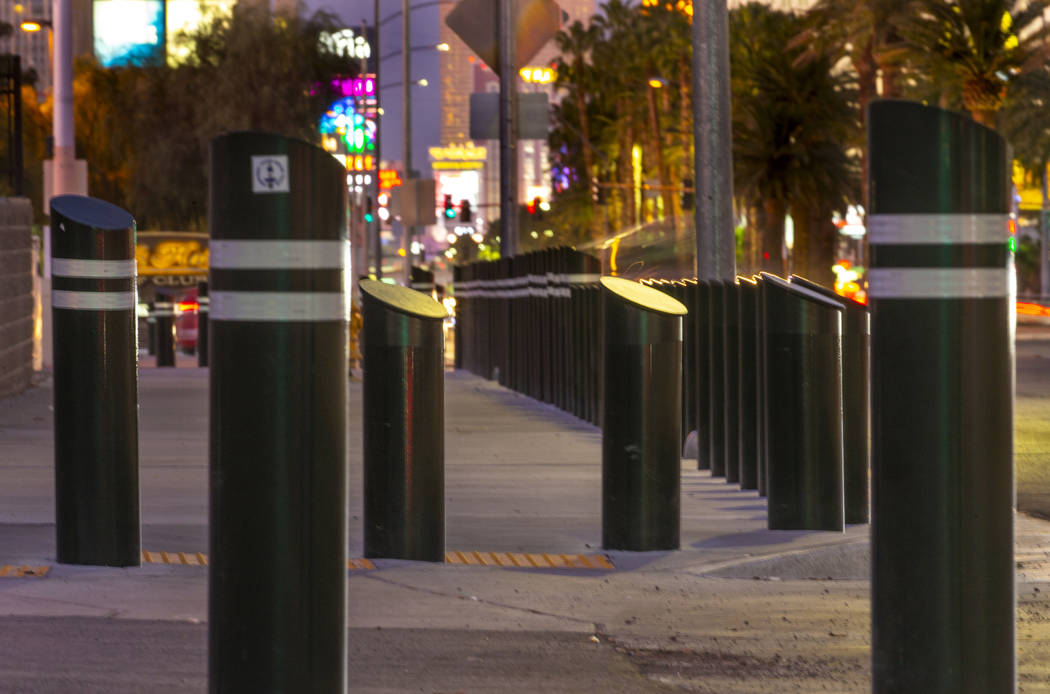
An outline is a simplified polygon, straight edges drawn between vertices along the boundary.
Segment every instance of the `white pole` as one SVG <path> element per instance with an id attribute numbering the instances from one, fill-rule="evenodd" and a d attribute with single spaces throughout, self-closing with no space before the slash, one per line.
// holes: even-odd
<path id="1" fill-rule="evenodd" d="M 75 167 L 75 150 L 73 104 L 72 0 L 53 0 L 52 9 L 53 52 L 52 85 L 54 99 L 53 116 L 54 157 L 52 173 L 52 196 L 76 192 Z"/>

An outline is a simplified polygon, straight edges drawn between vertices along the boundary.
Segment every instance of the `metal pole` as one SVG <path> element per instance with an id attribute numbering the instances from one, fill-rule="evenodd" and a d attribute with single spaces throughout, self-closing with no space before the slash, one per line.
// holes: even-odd
<path id="1" fill-rule="evenodd" d="M 1000 136 L 964 115 L 905 101 L 873 101 L 868 113 L 871 346 L 872 442 L 872 636 L 874 693 L 919 692 L 927 694 L 1016 692 L 1013 442 L 1014 368 L 1014 259 L 1008 245 L 1010 148 Z"/>
<path id="2" fill-rule="evenodd" d="M 699 279 L 732 282 L 736 276 L 734 224 L 732 202 L 732 145 L 728 35 L 728 16 L 726 0 L 697 0 L 694 4 L 696 15 L 692 23 L 694 118 L 694 160 L 696 188 L 695 224 L 697 244 L 697 275 Z"/>
<path id="3" fill-rule="evenodd" d="M 75 169 L 75 145 L 73 103 L 72 0 L 53 0 L 52 11 L 52 26 L 54 47 L 52 70 L 52 86 L 54 98 L 53 125 L 54 146 L 52 196 L 81 192 L 76 190 Z"/>
<path id="4" fill-rule="evenodd" d="M 377 171 L 376 186 L 379 191 L 379 171 L 381 167 L 381 127 L 382 117 L 380 113 L 382 103 L 381 96 L 380 82 L 381 66 L 379 14 L 380 0 L 374 0 L 375 56 L 375 70 L 376 128 L 376 135 L 375 154 Z M 381 239 L 382 221 L 377 215 L 375 220 L 369 229 L 370 256 L 374 266 L 374 276 L 377 280 L 382 278 L 382 250 Z"/>
<path id="5" fill-rule="evenodd" d="M 517 151 L 518 117 L 516 50 L 516 37 L 514 23 L 515 0 L 500 0 L 498 5 L 500 88 L 499 128 L 500 142 L 500 172 L 501 256 L 512 257 L 518 254 L 518 170 Z"/>
<path id="6" fill-rule="evenodd" d="M 1050 295 L 1050 218 L 1050 199 L 1048 199 L 1048 164 L 1044 162 L 1041 178 L 1041 184 L 1042 202 L 1040 211 L 1039 226 L 1041 243 L 1040 248 L 1040 297 L 1044 298 Z"/>
<path id="7" fill-rule="evenodd" d="M 51 198 L 50 210 L 53 232 L 51 250 L 54 371 L 54 426 L 57 560 L 62 563 L 136 567 L 141 562 L 138 461 L 136 306 L 135 223 L 130 214 L 114 205 L 87 197 L 68 195 Z"/>
<path id="8" fill-rule="evenodd" d="M 409 185 L 410 178 L 414 180 L 412 167 L 411 98 L 411 87 L 410 83 L 411 65 L 410 0 L 402 0 L 402 89 L 403 103 L 402 120 L 403 164 L 405 171 L 404 181 L 403 185 Z M 413 254 L 411 250 L 411 245 L 414 238 L 415 227 L 411 225 L 405 225 L 403 239 L 405 252 L 404 261 L 404 286 L 411 286 L 411 269 L 413 261 Z M 413 217 L 418 212 L 419 202 L 416 198 L 416 211 L 412 211 Z M 415 187 L 418 198 L 419 187 Z"/>

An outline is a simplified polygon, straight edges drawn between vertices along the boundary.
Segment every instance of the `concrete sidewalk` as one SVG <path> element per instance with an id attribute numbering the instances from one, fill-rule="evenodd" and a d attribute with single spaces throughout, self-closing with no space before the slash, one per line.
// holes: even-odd
<path id="1" fill-rule="evenodd" d="M 572 417 L 465 373 L 446 376 L 446 474 L 447 546 L 458 560 L 491 563 L 530 554 L 560 563 L 578 555 L 607 557 L 616 569 L 578 568 L 547 569 L 383 561 L 349 572 L 350 691 L 373 692 L 769 692 L 870 691 L 867 526 L 849 527 L 845 533 L 766 531 L 765 501 L 683 463 L 682 551 L 637 554 L 600 550 L 600 431 Z M 0 580 L 0 692 L 198 692 L 206 690 L 206 569 L 193 563 L 207 548 L 207 371 L 193 368 L 140 370 L 140 429 L 143 547 L 155 561 L 131 570 L 57 565 L 54 561 L 52 429 L 49 382 L 0 404 L 0 572 L 11 566 Z M 1050 691 L 1050 525 L 1019 515 L 1017 530 L 1020 660 L 1022 692 Z M 350 431 L 350 557 L 361 557 L 361 389 L 351 384 Z M 47 567 L 44 577 L 14 577 L 22 567 Z"/>

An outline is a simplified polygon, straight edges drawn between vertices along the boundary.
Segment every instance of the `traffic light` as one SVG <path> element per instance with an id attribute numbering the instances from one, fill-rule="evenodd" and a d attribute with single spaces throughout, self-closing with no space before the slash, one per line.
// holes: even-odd
<path id="1" fill-rule="evenodd" d="M 386 222 L 390 217 L 389 202 L 390 204 L 390 193 L 383 191 L 378 194 L 377 201 L 379 206 L 377 212 L 379 219 Z"/>
<path id="2" fill-rule="evenodd" d="M 529 214 L 536 214 L 539 209 L 540 209 L 542 201 L 540 197 L 536 196 L 530 201 L 527 206 L 527 210 Z"/>
<path id="3" fill-rule="evenodd" d="M 470 200 L 461 200 L 460 207 L 460 222 L 469 223 L 472 221 L 472 210 Z"/>
<path id="4" fill-rule="evenodd" d="M 594 177 L 591 177 L 591 186 L 590 190 L 591 194 L 591 198 L 594 203 L 601 203 L 601 191 L 598 179 L 595 175 Z"/>
<path id="5" fill-rule="evenodd" d="M 455 218 L 456 214 L 454 206 L 452 200 L 452 195 L 447 193 L 444 197 L 444 214 L 445 218 L 450 219 Z"/>
<path id="6" fill-rule="evenodd" d="M 373 208 L 373 200 L 371 196 L 366 196 L 365 201 L 364 221 L 367 223 L 371 223 L 374 219 Z"/>
<path id="7" fill-rule="evenodd" d="M 691 190 L 683 190 L 681 194 L 681 208 L 684 210 L 691 210 L 695 208 L 695 191 Z M 692 179 L 687 178 L 682 180 L 683 189 L 693 189 L 694 183 Z"/>

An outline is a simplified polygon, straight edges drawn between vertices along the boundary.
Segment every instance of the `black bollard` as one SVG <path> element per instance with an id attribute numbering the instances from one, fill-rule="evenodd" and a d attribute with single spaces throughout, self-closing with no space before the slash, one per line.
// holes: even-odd
<path id="1" fill-rule="evenodd" d="M 158 292 L 153 311 L 156 327 L 157 342 L 156 347 L 156 367 L 174 367 L 176 358 L 176 340 L 174 318 L 174 301 L 171 293 Z"/>
<path id="2" fill-rule="evenodd" d="M 665 293 L 622 278 L 602 277 L 602 310 L 604 322 L 602 456 L 603 548 L 640 551 L 677 549 L 680 545 L 681 388 L 682 322 L 687 308 Z"/>
<path id="3" fill-rule="evenodd" d="M 831 289 L 797 276 L 792 276 L 789 281 L 838 301 L 844 306 L 842 347 L 843 379 L 843 440 L 845 523 L 850 524 L 869 523 L 870 419 L 869 361 L 870 345 L 870 319 L 867 307 L 851 299 L 839 296 Z"/>
<path id="4" fill-rule="evenodd" d="M 208 367 L 208 327 L 210 308 L 210 300 L 208 294 L 208 286 L 207 282 L 200 282 L 198 285 L 198 310 L 197 317 L 198 329 L 196 349 L 197 353 L 199 367 Z"/>
<path id="5" fill-rule="evenodd" d="M 147 301 L 148 313 L 146 320 L 147 326 L 147 353 L 151 356 L 156 356 L 157 340 L 157 333 L 155 313 L 155 301 Z"/>
<path id="6" fill-rule="evenodd" d="M 767 455 L 768 528 L 782 530 L 844 530 L 841 357 L 841 304 L 809 290 L 764 273 L 761 288 L 765 304 L 766 334 L 766 396 L 768 405 Z"/>
<path id="7" fill-rule="evenodd" d="M 757 490 L 760 497 L 767 497 L 768 463 L 768 419 L 769 415 L 766 394 L 766 332 L 765 303 L 763 299 L 764 293 L 762 286 L 763 281 L 760 274 L 752 277 L 757 284 L 756 305 L 756 352 L 757 366 L 756 370 L 757 382 L 756 426 L 757 430 Z"/>
<path id="8" fill-rule="evenodd" d="M 872 324 L 872 566 L 873 693 L 922 692 L 926 694 L 995 694 L 1016 692 L 1014 539 L 1013 535 L 1014 263 L 1008 244 L 1011 166 L 1009 146 L 999 135 L 961 114 L 904 101 L 879 101 L 869 108 L 870 213 L 868 219 L 870 251 L 869 290 Z"/>
<path id="9" fill-rule="evenodd" d="M 756 316 L 758 287 L 753 280 L 742 277 L 738 279 L 739 321 L 739 401 L 738 418 L 740 486 L 746 490 L 758 489 L 758 373 L 758 358 Z"/>
<path id="10" fill-rule="evenodd" d="M 712 279 L 709 283 L 709 317 L 707 322 L 708 336 L 707 340 L 709 385 L 708 396 L 710 470 L 713 477 L 726 476 L 726 446 L 725 435 L 726 429 L 725 402 L 726 398 L 725 379 L 726 360 L 725 355 L 725 282 Z"/>
<path id="11" fill-rule="evenodd" d="M 727 483 L 738 484 L 740 480 L 739 436 L 739 313 L 738 284 L 734 281 L 723 283 L 724 351 L 724 368 L 723 373 L 724 387 L 724 398 L 723 415 L 724 419 L 725 477 Z"/>
<path id="12" fill-rule="evenodd" d="M 135 223 L 129 212 L 103 201 L 79 195 L 55 196 L 50 202 L 52 290 L 55 472 L 57 560 L 61 563 L 114 566 L 138 566 L 141 553 L 138 464 Z"/>
<path id="13" fill-rule="evenodd" d="M 697 466 L 698 470 L 709 470 L 711 466 L 710 437 L 711 437 L 710 410 L 710 284 L 705 281 L 697 281 L 696 290 L 696 315 L 694 324 L 696 349 L 696 407 L 695 425 L 697 432 L 698 455 Z"/>
<path id="14" fill-rule="evenodd" d="M 371 280 L 362 280 L 364 382 L 363 389 L 364 436 L 364 556 L 442 562 L 445 554 L 444 483 L 444 408 L 442 319 L 447 315 L 443 306 L 427 296 L 408 289 Z"/>
<path id="15" fill-rule="evenodd" d="M 345 170 L 325 151 L 301 141 L 266 133 L 233 133 L 216 137 L 211 144 L 210 211 L 210 465 L 211 489 L 209 592 L 209 688 L 212 693 L 345 692 L 347 685 L 346 595 L 347 581 L 347 461 L 346 452 L 348 323 L 345 270 L 347 250 Z"/>

